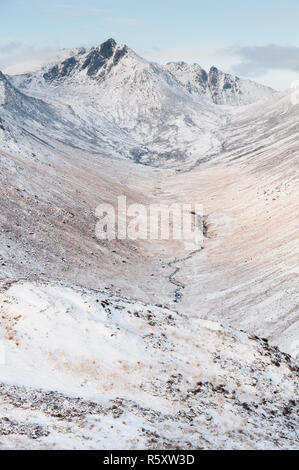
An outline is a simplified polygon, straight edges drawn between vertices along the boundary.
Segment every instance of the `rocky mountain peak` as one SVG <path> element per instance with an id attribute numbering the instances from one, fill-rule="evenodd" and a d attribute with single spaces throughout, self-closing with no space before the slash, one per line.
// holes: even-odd
<path id="1" fill-rule="evenodd" d="M 120 59 L 126 54 L 128 50 L 126 46 L 118 46 L 114 39 L 109 39 L 88 53 L 82 66 L 82 70 L 87 69 L 87 75 L 92 76 L 97 75 L 101 69 L 109 71 L 113 65 L 117 65 Z"/>
<path id="2" fill-rule="evenodd" d="M 88 51 L 83 51 L 76 55 L 70 57 L 61 62 L 56 64 L 44 73 L 43 77 L 47 82 L 51 82 L 63 79 L 73 75 L 75 72 L 79 72 L 85 69 L 87 76 L 92 77 L 101 76 L 110 70 L 113 66 L 117 64 L 120 60 L 128 51 L 127 46 L 121 46 L 117 44 L 115 40 L 111 38 L 98 46 L 92 48 Z"/>
<path id="3" fill-rule="evenodd" d="M 88 83 L 89 79 L 96 80 L 99 84 L 105 81 L 112 70 L 115 79 L 119 82 L 120 86 L 132 87 L 141 97 L 145 92 L 145 87 L 155 88 L 165 80 L 167 84 L 171 83 L 186 91 L 191 95 L 203 97 L 204 101 L 212 102 L 215 104 L 237 106 L 250 104 L 261 99 L 269 98 L 274 93 L 272 89 L 249 80 L 239 78 L 233 75 L 221 71 L 214 65 L 208 72 L 197 63 L 189 64 L 183 61 L 177 62 L 170 62 L 163 66 L 149 62 L 139 56 L 125 45 L 118 44 L 111 38 L 101 44 L 88 50 L 82 49 L 73 49 L 70 54 L 43 68 L 40 73 L 15 79 L 16 86 L 27 89 L 32 81 L 36 80 L 35 89 L 40 79 L 48 84 L 63 85 L 71 80 L 75 86 L 84 82 Z M 128 57 L 119 71 L 116 67 L 124 57 Z"/>

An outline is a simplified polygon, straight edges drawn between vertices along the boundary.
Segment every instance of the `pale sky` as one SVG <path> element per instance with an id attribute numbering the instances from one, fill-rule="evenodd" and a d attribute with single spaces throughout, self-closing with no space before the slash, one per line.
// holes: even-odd
<path id="1" fill-rule="evenodd" d="M 163 63 L 174 61 L 196 62 L 207 69 L 214 65 L 226 71 L 264 83 L 278 89 L 289 88 L 293 80 L 299 79 L 299 0 L 214 0 L 210 2 L 206 0 L 154 0 L 150 1 L 118 0 L 0 0 L 0 69 L 7 73 L 16 73 L 32 69 L 42 62 L 51 58 L 56 51 L 62 48 L 85 46 L 96 46 L 112 36 L 117 42 L 126 44 L 147 59 Z"/>

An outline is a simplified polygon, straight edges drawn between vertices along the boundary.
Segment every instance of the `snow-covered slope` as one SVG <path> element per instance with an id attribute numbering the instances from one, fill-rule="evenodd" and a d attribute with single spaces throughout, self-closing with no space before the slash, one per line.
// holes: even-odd
<path id="1" fill-rule="evenodd" d="M 296 230 L 298 206 L 296 187 L 296 174 L 298 158 L 298 105 L 294 106 L 288 94 L 277 94 L 269 101 L 230 110 L 227 125 L 217 129 L 220 146 L 219 152 L 205 158 L 205 163 L 199 158 L 200 165 L 189 172 L 171 176 L 180 167 L 181 161 L 171 172 L 136 165 L 126 160 L 116 160 L 88 151 L 88 146 L 85 151 L 63 143 L 63 134 L 60 141 L 40 139 L 42 131 L 33 138 L 34 122 L 31 127 L 29 152 L 27 135 L 15 136 L 16 150 L 1 152 L 0 194 L 3 202 L 1 216 L 0 276 L 60 279 L 94 288 L 104 285 L 114 285 L 124 293 L 151 303 L 163 303 L 193 315 L 201 305 L 201 316 L 222 321 L 239 328 L 268 337 L 275 344 L 296 356 L 298 352 L 298 327 L 296 285 Z M 204 240 L 204 249 L 191 259 L 183 243 L 133 242 L 104 244 L 95 239 L 95 209 L 100 202 L 115 203 L 116 196 L 126 194 L 128 201 L 138 203 L 187 203 L 194 202 L 203 204 L 211 235 Z M 173 305 L 176 288 L 168 279 L 180 267 L 175 277 L 183 287 L 179 304 Z M 0 105 L 0 111 L 7 116 L 10 110 Z M 109 143 L 112 136 L 99 128 Z M 16 114 L 9 124 L 13 127 L 18 119 Z"/>
<path id="2" fill-rule="evenodd" d="M 13 78 L 17 85 L 30 91 L 34 88 L 44 88 L 46 83 L 58 86 L 72 78 L 77 80 L 79 74 L 81 80 L 87 76 L 97 81 L 98 84 L 110 79 L 115 73 L 115 67 L 122 63 L 121 69 L 116 69 L 117 76 L 126 85 L 130 75 L 132 82 L 136 79 L 134 93 L 139 91 L 138 75 L 143 72 L 144 84 L 155 75 L 160 80 L 165 80 L 171 87 L 179 85 L 191 93 L 203 96 L 216 104 L 227 104 L 236 106 L 250 104 L 261 99 L 269 98 L 274 94 L 274 90 L 266 86 L 225 73 L 213 66 L 208 73 L 197 64 L 190 65 L 183 62 L 172 62 L 164 66 L 149 62 L 143 59 L 125 45 L 118 45 L 112 38 L 104 43 L 90 50 L 80 49 L 67 51 L 67 56 L 53 63 L 44 65 L 39 72 L 18 76 Z"/>
<path id="3" fill-rule="evenodd" d="M 193 306 L 201 305 L 201 315 L 205 318 L 219 320 L 234 327 L 264 335 L 284 350 L 299 358 L 298 273 L 298 219 L 299 203 L 298 199 L 299 129 L 299 104 L 294 102 L 290 93 L 286 92 L 274 97 L 269 101 L 252 105 L 243 109 L 236 109 L 230 121 L 223 130 L 223 142 L 222 151 L 210 161 L 200 165 L 191 172 L 173 177 L 161 185 L 160 197 L 187 201 L 191 199 L 202 202 L 206 219 L 208 236 L 205 240 L 204 250 L 185 262 L 175 264 L 181 268 L 177 278 L 185 287 L 182 292 L 181 307 L 185 312 L 194 313 Z"/>
<path id="4" fill-rule="evenodd" d="M 285 449 L 297 448 L 295 396 L 298 392 L 297 369 L 291 358 L 268 346 L 267 341 L 225 328 L 217 323 L 192 319 L 177 313 L 113 295 L 109 292 L 96 292 L 57 285 L 39 285 L 27 283 L 17 283 L 7 287 L 1 301 L 1 342 L 4 355 L 0 369 L 1 376 L 0 393 L 1 408 L 7 419 L 0 419 L 1 448 L 133 449 L 139 448 L 160 449 Z"/>

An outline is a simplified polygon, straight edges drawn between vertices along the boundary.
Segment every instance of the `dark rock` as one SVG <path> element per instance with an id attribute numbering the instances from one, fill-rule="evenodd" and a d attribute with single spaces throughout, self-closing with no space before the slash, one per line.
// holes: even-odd
<path id="1" fill-rule="evenodd" d="M 87 74 L 90 75 L 88 76 L 94 75 L 103 67 L 106 62 L 99 49 L 93 49 L 88 55 L 84 63 L 83 64 L 82 69 L 84 69 L 88 68 Z"/>

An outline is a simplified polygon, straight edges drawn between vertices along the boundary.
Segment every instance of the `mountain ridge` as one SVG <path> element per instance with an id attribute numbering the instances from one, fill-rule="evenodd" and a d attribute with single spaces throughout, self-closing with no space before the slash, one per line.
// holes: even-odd
<path id="1" fill-rule="evenodd" d="M 200 65 L 196 64 L 191 65 L 184 62 L 170 62 L 165 65 L 160 65 L 154 62 L 148 61 L 142 58 L 126 45 L 118 45 L 115 40 L 111 38 L 99 45 L 88 50 L 84 48 L 78 48 L 76 54 L 72 54 L 64 60 L 55 62 L 55 64 L 45 65 L 41 68 L 41 77 L 49 84 L 53 84 L 58 85 L 61 80 L 71 77 L 78 73 L 85 71 L 88 76 L 99 81 L 105 78 L 113 68 L 125 57 L 130 55 L 137 61 L 149 64 L 156 70 L 160 69 L 170 74 L 169 80 L 173 79 L 181 86 L 191 93 L 196 93 L 200 95 L 206 96 L 214 103 L 219 105 L 224 104 L 235 106 L 251 104 L 259 99 L 269 97 L 276 92 L 271 88 L 247 79 L 242 79 L 236 76 L 223 72 L 215 66 L 211 67 L 208 73 Z M 17 79 L 19 86 L 26 86 L 26 80 L 40 75 L 40 71 L 19 75 Z"/>
<path id="2" fill-rule="evenodd" d="M 240 105 L 240 97 L 261 98 L 259 86 L 253 89 L 213 68 L 208 74 L 198 65 L 179 64 L 162 66 L 149 62 L 111 42 L 88 51 L 81 49 L 73 54 L 63 51 L 60 59 L 32 75 L 9 77 L 0 74 L 0 374 L 0 398 L 2 406 L 0 421 L 0 448 L 139 449 L 283 449 L 298 448 L 297 414 L 299 342 L 298 299 L 298 197 L 296 173 L 298 162 L 299 107 L 288 93 L 276 94 L 246 106 Z M 117 196 L 126 196 L 128 206 L 146 208 L 137 224 L 148 223 L 149 206 L 201 204 L 204 213 L 197 218 L 204 236 L 195 249 L 188 240 L 152 239 L 100 240 L 96 235 L 99 203 L 117 208 Z"/>

